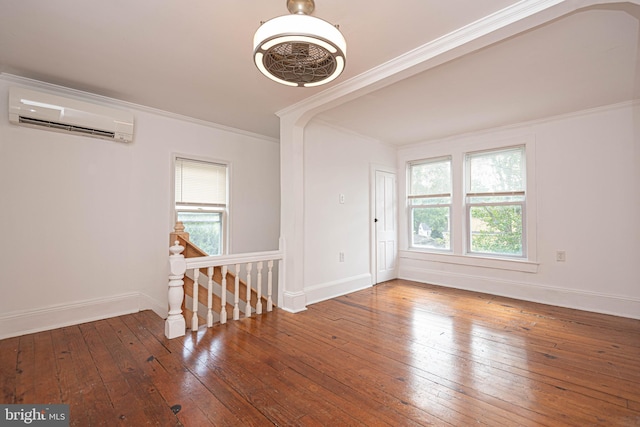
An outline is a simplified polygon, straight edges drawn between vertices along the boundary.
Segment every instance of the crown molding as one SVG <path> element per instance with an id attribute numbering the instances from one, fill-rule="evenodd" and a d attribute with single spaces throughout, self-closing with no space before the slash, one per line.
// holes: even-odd
<path id="1" fill-rule="evenodd" d="M 544 124 L 584 117 L 623 109 L 636 108 L 640 108 L 640 99 L 629 101 L 625 101 L 618 103 L 606 105 L 560 114 L 549 116 L 542 118 L 500 126 L 452 135 L 441 138 L 428 139 L 407 144 L 395 146 L 399 152 L 408 151 L 425 147 L 429 147 L 439 144 L 449 144 L 454 141 L 471 140 L 477 141 L 480 138 L 485 138 L 490 135 L 493 139 L 498 134 L 502 135 L 517 133 L 521 135 L 528 134 L 532 134 L 532 128 Z"/>

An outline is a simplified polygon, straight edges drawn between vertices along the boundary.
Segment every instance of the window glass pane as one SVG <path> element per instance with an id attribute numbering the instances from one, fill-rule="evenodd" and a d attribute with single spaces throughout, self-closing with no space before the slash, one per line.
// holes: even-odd
<path id="1" fill-rule="evenodd" d="M 505 150 L 470 154 L 467 156 L 468 168 L 468 192 L 473 193 L 503 192 L 512 191 L 525 191 L 525 172 L 524 147 L 520 147 Z"/>
<path id="2" fill-rule="evenodd" d="M 189 240 L 209 255 L 220 255 L 222 252 L 222 235 L 221 231 L 222 217 L 222 213 L 202 212 L 177 212 L 178 221 L 182 221 L 185 227 L 185 231 L 189 233 Z"/>
<path id="3" fill-rule="evenodd" d="M 470 206 L 470 248 L 471 252 L 501 255 L 523 256 L 523 218 L 521 205 L 506 205 L 501 206 Z"/>
<path id="4" fill-rule="evenodd" d="M 411 164 L 410 169 L 410 195 L 426 195 L 451 194 L 451 160 L 448 158 L 446 159 L 416 164 Z"/>
<path id="5" fill-rule="evenodd" d="M 423 208 L 414 208 L 411 210 L 412 214 L 411 222 L 412 222 L 412 247 L 448 250 L 450 249 L 450 207 L 425 207 Z"/>

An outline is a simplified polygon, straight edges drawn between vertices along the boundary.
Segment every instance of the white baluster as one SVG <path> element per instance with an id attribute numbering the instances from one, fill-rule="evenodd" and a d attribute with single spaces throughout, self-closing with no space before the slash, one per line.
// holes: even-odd
<path id="1" fill-rule="evenodd" d="M 227 321 L 226 300 L 227 298 L 227 274 L 228 268 L 225 264 L 223 267 L 222 265 L 221 298 L 220 324 L 225 324 Z"/>
<path id="2" fill-rule="evenodd" d="M 213 286 L 214 282 L 213 281 L 214 267 L 209 267 L 207 271 L 208 275 L 208 300 L 207 306 L 208 304 L 207 321 L 207 327 L 213 327 L 213 314 L 212 310 L 213 296 L 213 291 L 214 293 Z"/>
<path id="3" fill-rule="evenodd" d="M 263 262 L 261 261 L 257 263 L 257 284 L 256 288 L 257 292 L 256 313 L 258 315 L 262 314 L 262 304 L 261 300 L 262 296 L 262 274 Z"/>
<path id="4" fill-rule="evenodd" d="M 251 315 L 251 272 L 253 265 L 252 263 L 247 263 L 246 268 L 247 275 L 246 284 L 246 296 L 245 313 L 245 317 L 250 317 Z"/>
<path id="5" fill-rule="evenodd" d="M 193 283 L 192 312 L 193 310 L 191 325 L 191 331 L 197 331 L 198 327 L 198 293 L 199 287 L 198 280 L 200 272 L 196 267 L 193 274 Z"/>
<path id="6" fill-rule="evenodd" d="M 184 249 L 176 240 L 174 246 L 170 247 L 169 266 L 168 301 L 169 309 L 167 318 L 165 322 L 165 336 L 169 339 L 171 339 L 185 335 L 186 326 L 181 307 L 184 297 L 183 280 L 186 269 L 186 262 L 183 255 L 181 254 Z"/>
<path id="7" fill-rule="evenodd" d="M 240 264 L 236 264 L 235 267 L 235 276 L 234 299 L 233 320 L 238 320 L 239 318 L 239 291 L 240 269 Z"/>
<path id="8" fill-rule="evenodd" d="M 272 291 L 272 271 L 274 263 L 273 260 L 269 260 L 271 261 L 268 261 L 268 276 L 267 297 L 267 312 L 271 312 L 273 308 Z"/>

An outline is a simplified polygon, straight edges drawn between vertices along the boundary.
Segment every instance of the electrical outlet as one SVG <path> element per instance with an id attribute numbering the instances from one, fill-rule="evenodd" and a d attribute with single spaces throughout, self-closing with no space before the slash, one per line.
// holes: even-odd
<path id="1" fill-rule="evenodd" d="M 344 262 L 345 259 L 344 252 L 340 252 L 339 255 L 339 262 Z"/>
<path id="2" fill-rule="evenodd" d="M 559 262 L 566 262 L 566 252 L 564 251 L 557 251 L 556 254 L 556 261 Z"/>
<path id="3" fill-rule="evenodd" d="M 339 194 L 339 202 L 340 204 L 344 204 L 345 202 L 345 195 L 343 194 Z"/>

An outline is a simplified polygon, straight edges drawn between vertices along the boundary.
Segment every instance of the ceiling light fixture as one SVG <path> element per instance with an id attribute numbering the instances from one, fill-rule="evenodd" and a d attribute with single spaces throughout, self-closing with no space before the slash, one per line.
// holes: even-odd
<path id="1" fill-rule="evenodd" d="M 310 16 L 315 8 L 314 0 L 287 0 L 287 7 L 291 14 L 274 18 L 265 22 L 259 27 L 254 36 L 254 61 L 259 70 L 266 76 L 279 83 L 291 86 L 308 87 L 318 86 L 332 81 L 344 71 L 346 55 L 346 41 L 337 27 L 324 20 Z"/>

